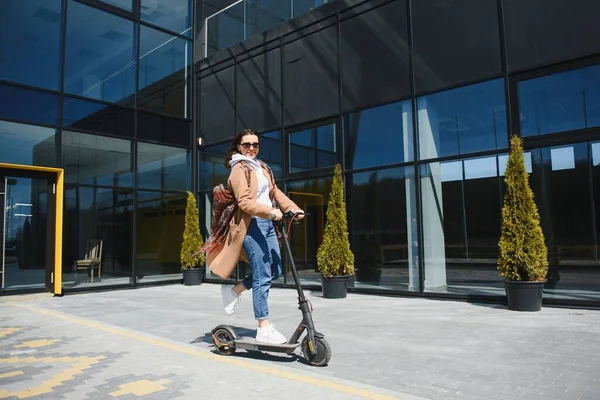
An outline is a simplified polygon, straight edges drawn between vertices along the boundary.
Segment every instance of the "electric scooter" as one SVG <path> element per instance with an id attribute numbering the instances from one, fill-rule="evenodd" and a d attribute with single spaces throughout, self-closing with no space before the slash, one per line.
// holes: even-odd
<path id="1" fill-rule="evenodd" d="M 283 344 L 276 344 L 258 343 L 254 338 L 240 337 L 230 325 L 219 325 L 211 331 L 213 341 L 218 353 L 222 355 L 232 355 L 238 349 L 292 354 L 297 347 L 301 346 L 304 357 L 311 366 L 326 366 L 331 357 L 331 348 L 324 335 L 316 331 L 312 317 L 312 306 L 305 296 L 299 280 L 297 270 L 292 255 L 287 235 L 291 223 L 298 214 L 288 211 L 280 221 L 274 221 L 280 228 L 283 243 L 291 264 L 291 269 L 298 295 L 298 304 L 302 314 L 302 320 L 288 341 Z M 306 334 L 300 343 L 300 338 L 305 330 Z M 286 229 L 285 221 L 290 221 Z"/>

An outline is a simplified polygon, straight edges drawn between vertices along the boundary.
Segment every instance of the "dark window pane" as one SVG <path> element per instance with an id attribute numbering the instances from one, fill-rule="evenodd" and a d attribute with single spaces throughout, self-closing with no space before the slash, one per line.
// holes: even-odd
<path id="1" fill-rule="evenodd" d="M 238 63 L 236 70 L 237 114 L 237 123 L 236 130 L 240 131 L 246 128 L 251 128 L 259 131 L 276 128 L 281 125 L 281 67 L 280 50 L 276 49 Z"/>
<path id="2" fill-rule="evenodd" d="M 507 55 L 508 70 L 513 71 L 599 53 L 600 49 L 600 41 L 587 39 L 600 37 L 600 25 L 595 17 L 589 17 L 600 15 L 600 2 L 593 0 L 579 0 L 575 2 L 568 0 L 503 0 L 503 8 Z"/>
<path id="3" fill-rule="evenodd" d="M 261 143 L 259 158 L 266 162 L 272 170 L 276 180 L 283 178 L 283 154 L 282 135 L 281 131 L 276 131 L 263 134 L 260 137 L 260 145 Z"/>
<path id="4" fill-rule="evenodd" d="M 419 151 L 420 159 L 427 159 L 504 148 L 508 147 L 504 89 L 503 80 L 499 79 L 478 84 L 472 85 L 421 97 L 417 99 L 417 106 L 419 141 Z"/>
<path id="5" fill-rule="evenodd" d="M 245 36 L 244 11 L 244 2 L 240 2 L 226 9 L 207 17 L 206 24 L 206 46 L 207 44 L 206 54 L 210 55 L 218 51 L 229 47 L 244 40 Z"/>
<path id="6" fill-rule="evenodd" d="M 126 137 L 132 137 L 134 128 L 134 111 L 130 109 L 113 106 L 109 106 L 105 104 L 71 98 L 65 98 L 63 110 L 63 127 L 67 129 L 75 129 L 108 134 Z"/>
<path id="7" fill-rule="evenodd" d="M 134 23 L 116 16 L 70 0 L 68 6 L 65 70 L 65 91 L 69 93 L 106 101 L 130 105 L 133 101 L 136 56 L 134 42 L 135 34 Z"/>
<path id="8" fill-rule="evenodd" d="M 332 0 L 292 0 L 293 7 L 293 11 L 292 18 L 305 14 L 318 7 Z"/>
<path id="9" fill-rule="evenodd" d="M 596 235 L 596 242 L 595 244 L 596 254 L 595 260 L 600 262 L 600 142 L 591 143 L 591 153 L 592 173 L 592 186 L 594 203 L 594 209 L 593 211 L 595 216 L 594 227 Z M 596 285 L 600 287 L 600 273 L 596 272 L 595 279 L 597 281 Z"/>
<path id="10" fill-rule="evenodd" d="M 6 163 L 43 166 L 56 166 L 56 147 L 55 140 L 57 129 L 46 128 L 9 122 L 5 121 L 0 121 L 0 158 L 1 162 Z"/>
<path id="11" fill-rule="evenodd" d="M 66 131 L 62 132 L 62 158 L 66 181 L 86 184 L 129 187 L 133 185 L 132 172 L 131 141 Z"/>
<path id="12" fill-rule="evenodd" d="M 310 121 L 335 114 L 339 111 L 338 98 L 338 86 L 337 27 L 333 26 L 307 36 L 284 45 L 284 125 Z"/>
<path id="13" fill-rule="evenodd" d="M 139 103 L 140 107 L 148 110 L 166 113 L 180 117 L 190 117 L 189 104 L 189 98 L 190 86 L 189 82 L 192 42 L 172 36 L 148 27 L 140 26 L 140 52 L 139 85 L 140 95 Z"/>
<path id="14" fill-rule="evenodd" d="M 332 177 L 287 183 L 287 195 L 292 200 L 303 210 L 309 214 L 300 224 L 292 224 L 290 231 L 290 245 L 295 264 L 302 281 L 308 281 L 312 284 L 321 285 L 320 274 L 317 270 L 316 257 L 318 249 L 322 242 L 326 220 L 327 204 L 331 190 Z M 286 265 L 287 282 L 293 282 L 289 265 Z"/>
<path id="15" fill-rule="evenodd" d="M 222 184 L 226 186 L 230 170 L 224 166 L 224 158 L 229 147 L 229 143 L 224 143 L 224 144 L 202 147 L 199 150 L 199 190 L 210 190 L 215 186 Z"/>
<path id="16" fill-rule="evenodd" d="M 182 194 L 154 193 L 139 191 L 138 196 L 136 256 L 136 277 L 138 282 L 159 279 L 181 279 L 181 273 L 180 252 L 185 218 L 186 196 Z"/>
<path id="17" fill-rule="evenodd" d="M 268 30 L 288 20 L 289 18 L 289 10 L 285 10 L 290 5 L 288 1 L 278 1 L 279 4 L 272 8 L 273 4 L 273 0 L 266 1 L 256 0 L 245 1 L 245 2 L 246 28 L 246 39 L 261 32 Z"/>
<path id="18" fill-rule="evenodd" d="M 0 79 L 56 90 L 59 90 L 60 44 L 61 12 L 61 0 L 2 0 L 0 16 L 0 67 Z"/>
<path id="19" fill-rule="evenodd" d="M 336 141 L 335 124 L 329 125 L 316 127 L 290 133 L 289 135 L 290 157 L 290 172 L 297 172 L 332 166 L 337 162 L 337 150 Z"/>
<path id="20" fill-rule="evenodd" d="M 0 118 L 20 120 L 26 122 L 53 125 L 58 125 L 58 114 L 59 96 L 54 94 L 27 89 L 5 84 L 0 84 Z"/>
<path id="21" fill-rule="evenodd" d="M 530 136 L 600 126 L 600 64 L 590 67 L 559 73 L 518 83 L 521 130 L 523 136 Z"/>
<path id="22" fill-rule="evenodd" d="M 107 284 L 131 284 L 132 268 L 133 196 L 133 192 L 101 188 L 79 187 L 66 187 L 65 192 L 65 204 L 63 246 L 63 286 L 68 287 L 76 287 L 95 286 Z M 76 260 L 84 259 L 86 252 L 86 248 L 91 240 L 102 240 L 102 261 L 100 269 L 95 269 L 93 282 L 91 282 L 89 271 L 83 270 L 73 273 L 73 266 Z"/>
<path id="23" fill-rule="evenodd" d="M 341 39 L 343 98 L 343 110 L 355 109 L 385 103 L 407 97 L 410 93 L 409 70 L 409 56 L 406 5 L 406 1 L 402 0 L 393 2 L 348 20 L 341 22 Z"/>
<path id="24" fill-rule="evenodd" d="M 185 149 L 146 143 L 138 143 L 138 188 L 162 190 L 179 190 L 184 191 L 189 189 L 190 179 L 190 162 L 189 151 Z"/>
<path id="25" fill-rule="evenodd" d="M 344 118 L 344 135 L 347 143 L 346 154 L 346 161 L 348 168 L 353 169 L 370 167 L 412 161 L 414 149 L 413 143 L 412 112 L 411 100 L 408 100 L 375 108 L 348 114 Z"/>
<path id="26" fill-rule="evenodd" d="M 145 21 L 177 33 L 191 37 L 192 0 L 141 0 L 141 19 Z"/>
<path id="27" fill-rule="evenodd" d="M 416 91 L 420 93 L 492 76 L 501 73 L 501 59 L 500 36 L 497 0 L 491 0 L 419 0 L 412 2 L 412 9 L 414 40 Z"/>
<path id="28" fill-rule="evenodd" d="M 233 137 L 235 128 L 234 101 L 234 67 L 230 67 L 205 77 L 200 80 L 200 126 L 201 135 L 207 144 Z"/>
<path id="29" fill-rule="evenodd" d="M 132 11 L 132 1 L 135 1 L 133 0 L 99 0 L 101 1 L 108 4 L 119 7 L 128 11 Z"/>
<path id="30" fill-rule="evenodd" d="M 500 231 L 502 195 L 501 191 L 502 179 L 498 170 L 498 160 L 496 156 L 492 156 L 439 163 L 435 162 L 420 167 L 425 271 L 425 291 L 445 291 L 457 293 L 479 293 L 483 290 L 504 294 L 503 282 L 496 268 Z"/>
<path id="31" fill-rule="evenodd" d="M 348 187 L 348 205 L 349 227 L 352 249 L 355 257 L 356 277 L 359 282 L 378 285 L 389 289 L 419 291 L 418 260 L 418 244 L 416 218 L 416 201 L 414 169 L 410 167 L 389 169 L 372 172 L 356 173 L 347 177 Z"/>
<path id="32" fill-rule="evenodd" d="M 138 138 L 162 142 L 175 145 L 190 146 L 190 142 L 191 130 L 189 121 L 173 118 L 165 117 L 149 113 L 139 112 Z"/>

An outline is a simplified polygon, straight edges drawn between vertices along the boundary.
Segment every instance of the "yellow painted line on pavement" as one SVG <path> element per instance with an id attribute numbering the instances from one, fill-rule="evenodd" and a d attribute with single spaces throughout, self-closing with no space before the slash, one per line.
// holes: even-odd
<path id="1" fill-rule="evenodd" d="M 59 312 L 31 306 L 21 303 L 11 303 L 11 305 L 37 313 L 43 314 L 55 318 L 100 330 L 173 351 L 224 363 L 259 372 L 321 387 L 328 389 L 374 400 L 391 400 L 396 398 L 367 390 L 337 383 L 322 379 L 310 377 L 302 374 L 264 366 L 225 356 L 220 356 L 210 353 L 205 350 L 197 349 L 175 344 L 167 341 L 148 336 L 144 334 L 136 333 L 124 329 L 85 319 L 64 314 Z"/>
<path id="2" fill-rule="evenodd" d="M 22 375 L 25 373 L 22 371 L 11 371 L 13 372 L 4 373 L 0 373 L 0 379 L 10 378 L 13 377 Z"/>

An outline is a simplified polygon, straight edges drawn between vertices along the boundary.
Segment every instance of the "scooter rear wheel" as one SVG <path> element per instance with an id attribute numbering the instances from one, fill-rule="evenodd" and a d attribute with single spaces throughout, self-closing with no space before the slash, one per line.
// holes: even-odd
<path id="1" fill-rule="evenodd" d="M 236 350 L 235 347 L 228 347 L 230 346 L 225 347 L 219 344 L 219 342 L 233 342 L 234 338 L 231 332 L 227 329 L 219 328 L 213 332 L 213 342 L 217 351 L 219 354 L 228 356 L 233 354 Z"/>
<path id="2" fill-rule="evenodd" d="M 303 355 L 310 365 L 315 366 L 326 366 L 331 358 L 331 348 L 329 344 L 325 338 L 315 338 L 315 345 L 317 353 L 314 355 L 312 355 L 308 346 L 308 336 L 306 336 L 303 341 L 302 346 Z"/>

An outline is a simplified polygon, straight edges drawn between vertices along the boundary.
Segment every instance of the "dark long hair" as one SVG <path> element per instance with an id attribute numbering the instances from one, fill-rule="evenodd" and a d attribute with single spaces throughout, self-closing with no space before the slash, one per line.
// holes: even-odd
<path id="1" fill-rule="evenodd" d="M 241 144 L 241 140 L 244 136 L 249 135 L 256 135 L 258 138 L 258 133 L 251 129 L 245 129 L 237 134 L 232 141 L 230 146 L 227 151 L 226 155 L 224 159 L 224 164 L 225 168 L 230 168 L 229 162 L 234 154 L 239 153 L 237 146 Z"/>

